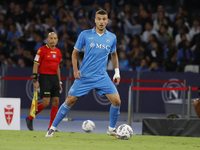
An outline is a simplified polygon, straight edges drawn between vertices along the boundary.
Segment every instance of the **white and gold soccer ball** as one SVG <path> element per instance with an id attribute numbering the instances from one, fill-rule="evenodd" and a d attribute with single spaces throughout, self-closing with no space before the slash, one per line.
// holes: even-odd
<path id="1" fill-rule="evenodd" d="M 122 139 L 123 139 L 127 140 L 131 138 L 133 134 L 133 130 L 132 129 L 129 125 L 125 124 L 120 125 L 117 129 L 117 134 L 118 134 L 117 138 Z"/>
<path id="2" fill-rule="evenodd" d="M 86 132 L 88 133 L 93 132 L 94 128 L 95 130 L 95 125 L 93 121 L 89 120 L 87 120 L 83 122 L 82 125 L 82 129 Z"/>

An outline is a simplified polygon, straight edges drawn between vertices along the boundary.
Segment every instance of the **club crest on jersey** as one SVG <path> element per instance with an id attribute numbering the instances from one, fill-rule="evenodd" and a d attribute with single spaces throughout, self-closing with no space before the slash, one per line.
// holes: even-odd
<path id="1" fill-rule="evenodd" d="M 110 39 L 106 39 L 106 42 L 109 43 L 110 41 Z"/>
<path id="2" fill-rule="evenodd" d="M 56 58 L 56 56 L 57 55 L 53 54 L 53 58 Z"/>

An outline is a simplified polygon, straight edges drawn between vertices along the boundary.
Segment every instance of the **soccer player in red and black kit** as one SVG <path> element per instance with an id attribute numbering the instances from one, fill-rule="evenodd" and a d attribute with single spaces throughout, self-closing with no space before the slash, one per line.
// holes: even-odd
<path id="1" fill-rule="evenodd" d="M 53 32 L 48 33 L 47 41 L 47 45 L 40 47 L 34 59 L 33 72 L 33 85 L 36 91 L 40 86 L 40 98 L 42 98 L 42 102 L 38 106 L 38 110 L 36 111 L 36 115 L 49 105 L 50 101 L 50 98 L 52 98 L 52 102 L 51 115 L 50 119 L 49 128 L 50 128 L 57 113 L 59 104 L 59 98 L 62 91 L 62 84 L 60 74 L 60 69 L 59 65 L 62 58 L 62 55 L 59 49 L 56 47 L 58 40 L 57 34 Z M 33 130 L 33 117 L 29 115 L 26 119 L 27 126 L 29 130 Z M 39 82 L 37 79 L 38 79 L 38 73 L 39 73 Z M 39 72 L 38 71 L 38 67 L 39 68 Z"/>

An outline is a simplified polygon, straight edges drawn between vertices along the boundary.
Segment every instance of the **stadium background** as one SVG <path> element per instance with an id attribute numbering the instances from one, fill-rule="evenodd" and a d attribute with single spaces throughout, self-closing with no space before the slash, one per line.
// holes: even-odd
<path id="1" fill-rule="evenodd" d="M 108 10 L 110 20 L 107 27 L 108 30 L 116 34 L 117 38 L 117 50 L 119 57 L 120 70 L 140 71 L 142 66 L 146 66 L 146 71 L 169 72 L 183 72 L 186 65 L 190 64 L 199 65 L 199 27 L 199 12 L 197 7 L 199 3 L 197 0 L 171 0 L 167 1 L 161 0 L 143 0 L 139 2 L 135 0 L 130 1 L 126 0 L 112 0 L 108 1 L 102 0 L 67 0 L 49 1 L 45 0 L 21 1 L 6 1 L 0 1 L 0 61 L 1 65 L 15 67 L 31 67 L 33 63 L 33 59 L 36 52 L 40 46 L 46 44 L 46 37 L 49 32 L 53 31 L 57 33 L 59 37 L 59 42 L 57 47 L 61 49 L 63 56 L 61 67 L 71 69 L 71 53 L 77 38 L 81 31 L 95 27 L 94 18 L 95 11 L 101 8 Z M 79 65 L 80 67 L 84 53 L 79 54 Z M 114 70 L 109 58 L 108 66 L 108 70 Z"/>

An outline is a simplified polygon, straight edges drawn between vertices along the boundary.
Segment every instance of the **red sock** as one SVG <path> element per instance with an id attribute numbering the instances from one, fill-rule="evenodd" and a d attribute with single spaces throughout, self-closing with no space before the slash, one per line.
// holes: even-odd
<path id="1" fill-rule="evenodd" d="M 58 111 L 58 106 L 52 106 L 51 111 L 51 115 L 50 119 L 49 128 L 50 128 L 55 118 Z"/>
<path id="2" fill-rule="evenodd" d="M 44 109 L 45 107 L 44 108 L 41 102 L 39 105 L 38 103 L 38 110 L 36 111 L 36 115 Z M 29 115 L 28 119 L 31 120 L 33 120 L 33 117 Z"/>

